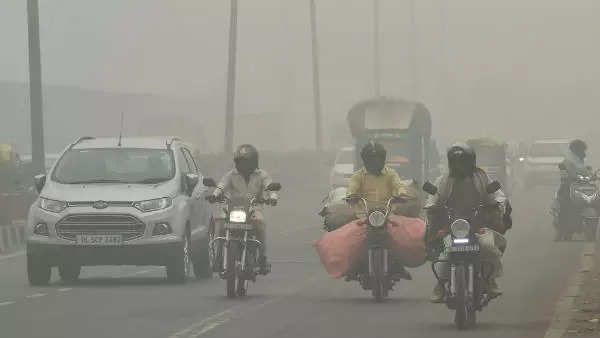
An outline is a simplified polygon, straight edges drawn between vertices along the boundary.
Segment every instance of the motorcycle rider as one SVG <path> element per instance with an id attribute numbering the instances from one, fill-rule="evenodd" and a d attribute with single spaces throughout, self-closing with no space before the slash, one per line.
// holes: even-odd
<path id="1" fill-rule="evenodd" d="M 409 196 L 405 185 L 395 170 L 385 165 L 387 153 L 385 148 L 381 144 L 374 141 L 369 141 L 361 151 L 361 157 L 365 167 L 356 172 L 350 179 L 347 196 L 358 195 L 366 199 L 369 208 L 376 207 L 384 207 L 388 200 L 392 197 L 402 197 L 408 200 L 414 200 L 415 198 Z M 390 270 L 394 271 L 392 279 L 396 280 L 403 279 L 412 280 L 411 275 L 401 265 L 394 261 Z M 364 210 L 357 206 L 356 212 L 357 216 L 364 217 Z M 393 212 L 397 213 L 398 209 L 394 207 Z"/>
<path id="2" fill-rule="evenodd" d="M 232 205 L 248 205 L 250 196 L 265 198 L 265 204 L 273 206 L 277 205 L 278 197 L 276 192 L 268 192 L 264 190 L 273 182 L 270 176 L 265 170 L 259 169 L 259 154 L 257 150 L 253 145 L 247 144 L 243 144 L 238 147 L 234 154 L 234 162 L 235 168 L 224 175 L 210 199 L 212 202 L 217 201 L 222 199 L 222 195 L 226 195 L 231 201 Z M 259 261 L 261 275 L 269 272 L 270 266 L 267 261 L 266 254 L 266 225 L 262 208 L 259 206 L 254 206 L 251 222 L 256 225 L 256 234 L 257 240 L 261 242 Z M 225 213 L 221 212 L 216 218 L 215 223 L 215 236 L 224 236 Z M 217 259 L 216 270 L 221 270 L 221 261 Z"/>
<path id="3" fill-rule="evenodd" d="M 500 276 L 502 269 L 501 257 L 506 247 L 506 241 L 503 235 L 509 226 L 510 220 L 510 204 L 501 190 L 489 195 L 486 190 L 490 180 L 486 173 L 476 166 L 476 155 L 474 150 L 465 143 L 456 143 L 450 147 L 447 154 L 448 162 L 448 173 L 441 176 L 437 181 L 438 193 L 429 197 L 426 203 L 428 234 L 438 234 L 439 230 L 445 229 L 449 226 L 447 216 L 439 214 L 440 207 L 446 206 L 455 211 L 457 216 L 468 215 L 482 203 L 486 206 L 482 211 L 485 228 L 483 233 L 477 235 L 481 249 L 481 259 L 492 263 L 495 268 L 487 286 L 488 293 L 492 298 L 502 294 L 495 279 Z M 440 279 L 433 290 L 431 301 L 435 303 L 444 302 L 445 284 L 448 279 L 448 263 L 438 263 L 435 268 Z M 440 253 L 439 260 L 448 259 L 444 248 L 450 244 L 450 235 L 437 242 Z"/>
<path id="4" fill-rule="evenodd" d="M 557 194 L 559 207 L 558 216 L 560 226 L 563 226 L 567 224 L 572 220 L 571 215 L 572 208 L 570 194 L 570 186 L 576 178 L 578 174 L 585 175 L 591 174 L 589 168 L 585 166 L 585 161 L 587 149 L 587 145 L 582 139 L 576 139 L 569 143 L 569 149 L 561 165 L 561 183 Z M 560 232 L 557 232 L 556 240 L 560 240 Z"/>

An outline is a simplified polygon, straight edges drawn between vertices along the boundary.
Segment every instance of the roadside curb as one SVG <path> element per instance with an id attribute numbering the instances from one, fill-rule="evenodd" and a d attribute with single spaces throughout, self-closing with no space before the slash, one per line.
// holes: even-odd
<path id="1" fill-rule="evenodd" d="M 585 274 L 593 269 L 595 263 L 596 243 L 589 243 L 584 246 L 581 256 L 581 263 L 579 268 L 575 275 L 571 277 L 565 291 L 563 293 L 555 306 L 555 310 L 549 327 L 544 337 L 545 338 L 561 338 L 567 333 L 573 313 L 573 308 L 575 303 L 575 299 L 580 295 L 585 275 Z"/>
<path id="2" fill-rule="evenodd" d="M 25 223 L 13 223 L 15 224 L 4 226 L 0 226 L 0 255 L 10 253 L 20 248 L 22 248 L 26 241 L 25 234 Z"/>

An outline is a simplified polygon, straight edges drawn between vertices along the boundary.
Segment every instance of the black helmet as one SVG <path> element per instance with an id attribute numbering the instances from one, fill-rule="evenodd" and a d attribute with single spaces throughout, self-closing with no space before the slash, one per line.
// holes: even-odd
<path id="1" fill-rule="evenodd" d="M 243 175 L 248 176 L 255 171 L 258 167 L 259 155 L 257 149 L 253 146 L 249 144 L 244 144 L 239 146 L 236 150 L 234 154 L 234 162 L 237 170 Z"/>
<path id="2" fill-rule="evenodd" d="M 476 167 L 476 154 L 472 147 L 465 143 L 454 143 L 449 149 L 447 153 L 449 173 L 450 177 L 460 178 L 470 176 L 472 175 Z"/>
<path id="3" fill-rule="evenodd" d="M 572 141 L 569 145 L 569 149 L 576 155 L 582 159 L 586 158 L 587 145 L 584 141 L 580 139 L 577 139 Z"/>
<path id="4" fill-rule="evenodd" d="M 361 152 L 361 156 L 365 167 L 368 173 L 376 175 L 380 175 L 385 165 L 386 159 L 386 150 L 381 144 L 371 140 L 364 146 Z"/>

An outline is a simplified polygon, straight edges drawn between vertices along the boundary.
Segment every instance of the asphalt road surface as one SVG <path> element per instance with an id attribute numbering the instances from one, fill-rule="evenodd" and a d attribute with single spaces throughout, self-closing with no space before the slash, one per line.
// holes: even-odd
<path id="1" fill-rule="evenodd" d="M 252 285 L 246 299 L 226 299 L 224 282 L 216 277 L 209 280 L 193 280 L 185 285 L 170 285 L 165 280 L 163 267 L 106 267 L 84 268 L 81 282 L 76 285 L 62 285 L 54 273 L 53 281 L 49 287 L 30 287 L 26 281 L 24 255 L 0 259 L 0 338 L 23 337 L 65 338 L 80 337 L 142 337 L 146 338 L 223 337 L 263 338 L 270 337 L 349 337 L 503 337 L 543 337 L 553 313 L 554 304 L 566 285 L 568 278 L 578 267 L 582 242 L 554 243 L 548 212 L 552 189 L 543 188 L 523 193 L 512 200 L 515 210 L 515 227 L 508 235 L 509 244 L 505 258 L 505 276 L 499 281 L 505 295 L 495 301 L 480 314 L 478 328 L 468 332 L 458 332 L 453 324 L 453 314 L 443 305 L 433 305 L 428 301 L 434 282 L 429 265 L 412 270 L 414 281 L 400 283 L 385 304 L 374 304 L 370 295 L 357 284 L 332 279 L 323 271 L 311 243 L 321 235 L 320 220 L 316 215 L 323 192 L 307 189 L 283 192 L 281 206 L 269 213 L 270 256 L 273 264 L 273 272 Z"/>

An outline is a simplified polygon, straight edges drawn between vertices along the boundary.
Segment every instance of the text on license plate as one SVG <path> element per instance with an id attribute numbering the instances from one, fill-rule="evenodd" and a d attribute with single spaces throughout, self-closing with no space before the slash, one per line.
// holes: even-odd
<path id="1" fill-rule="evenodd" d="M 76 243 L 79 245 L 87 245 L 108 246 L 117 246 L 122 244 L 123 240 L 121 235 L 76 235 Z"/>
<path id="2" fill-rule="evenodd" d="M 468 252 L 479 251 L 479 245 L 474 244 L 472 245 L 458 246 L 454 246 L 450 247 L 450 252 Z"/>

